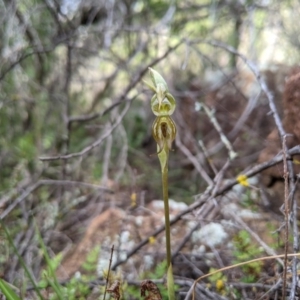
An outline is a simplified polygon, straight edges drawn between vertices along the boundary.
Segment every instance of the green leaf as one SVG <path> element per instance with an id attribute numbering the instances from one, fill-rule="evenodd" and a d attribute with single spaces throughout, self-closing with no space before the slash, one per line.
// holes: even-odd
<path id="1" fill-rule="evenodd" d="M 174 281 L 172 268 L 172 264 L 170 264 L 168 269 L 167 276 L 167 285 L 169 300 L 175 300 L 175 296 Z"/>
<path id="2" fill-rule="evenodd" d="M 168 157 L 169 151 L 165 145 L 161 151 L 158 144 L 157 146 L 157 150 L 160 163 L 162 172 L 165 172 L 167 170 L 168 166 L 167 167 L 168 161 Z"/>
<path id="3" fill-rule="evenodd" d="M 18 296 L 13 290 L 7 282 L 1 279 L 0 280 L 0 289 L 7 299 L 8 300 L 22 300 Z"/>
<path id="4" fill-rule="evenodd" d="M 166 274 L 167 266 L 167 262 L 168 261 L 164 260 L 162 261 L 156 265 L 154 272 L 155 273 L 150 274 L 149 278 L 150 277 L 152 279 L 156 279 L 161 278 Z"/>

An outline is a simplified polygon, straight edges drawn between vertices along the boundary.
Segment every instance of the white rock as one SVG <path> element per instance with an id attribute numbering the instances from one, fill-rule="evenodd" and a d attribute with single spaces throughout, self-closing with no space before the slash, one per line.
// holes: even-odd
<path id="1" fill-rule="evenodd" d="M 224 242 L 224 241 L 228 236 L 228 235 L 225 231 L 223 226 L 221 224 L 212 222 L 204 226 L 199 230 L 194 232 L 192 238 L 193 242 L 197 243 L 198 242 L 211 247 L 214 247 Z"/>

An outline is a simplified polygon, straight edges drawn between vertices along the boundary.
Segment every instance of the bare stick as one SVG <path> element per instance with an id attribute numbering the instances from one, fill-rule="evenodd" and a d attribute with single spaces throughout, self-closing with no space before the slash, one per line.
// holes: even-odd
<path id="1" fill-rule="evenodd" d="M 220 138 L 226 148 L 227 148 L 229 156 L 230 159 L 234 159 L 237 155 L 237 154 L 233 149 L 231 144 L 223 132 L 220 125 L 215 117 L 214 112 L 207 107 L 204 103 L 201 103 L 201 105 L 204 109 L 211 122 L 217 131 L 220 136 Z"/>
<path id="2" fill-rule="evenodd" d="M 188 148 L 183 145 L 179 137 L 179 135 L 177 135 L 176 140 L 176 144 L 179 148 L 187 157 L 192 163 L 196 169 L 209 186 L 211 186 L 213 185 L 213 181 L 205 171 L 205 170 L 195 156 L 192 155 Z"/>
<path id="3" fill-rule="evenodd" d="M 262 77 L 256 65 L 251 61 L 247 59 L 245 55 L 242 54 L 232 47 L 223 43 L 215 41 L 203 41 L 203 42 L 217 47 L 222 48 L 231 53 L 236 55 L 241 58 L 253 73 L 255 76 L 261 88 L 266 95 L 268 99 L 270 108 L 272 112 L 275 121 L 276 127 L 277 127 L 280 134 L 281 140 L 285 134 L 286 134 L 281 121 L 274 102 L 274 97 L 273 93 L 269 90 L 265 81 Z"/>
<path id="4" fill-rule="evenodd" d="M 196 222 L 196 223 L 190 230 L 183 238 L 182 240 L 174 251 L 173 250 L 172 256 L 172 260 L 178 255 L 180 251 L 190 239 L 192 235 L 199 227 L 199 222 Z"/>
<path id="5" fill-rule="evenodd" d="M 89 115 L 76 116 L 70 117 L 69 122 L 86 122 L 95 119 L 104 115 L 107 113 L 116 106 L 124 102 L 125 99 L 129 92 L 140 82 L 141 78 L 145 75 L 148 70 L 149 67 L 152 67 L 165 58 L 172 52 L 178 48 L 183 42 L 183 40 L 172 47 L 169 47 L 165 53 L 161 56 L 152 61 L 149 65 L 145 66 L 139 73 L 133 81 L 128 84 L 124 91 L 112 105 L 102 112 L 98 113 L 89 114 Z"/>
<path id="6" fill-rule="evenodd" d="M 104 152 L 103 160 L 102 173 L 101 184 L 104 184 L 102 185 L 107 186 L 107 184 L 109 177 L 109 168 L 111 160 L 111 153 L 113 142 L 112 134 L 107 137 L 107 139 Z M 110 126 L 109 124 L 108 127 Z"/>
<path id="7" fill-rule="evenodd" d="M 291 183 L 291 197 L 293 220 L 293 250 L 295 254 L 299 251 L 299 238 L 297 216 L 298 210 L 298 206 L 297 201 L 295 201 L 294 195 L 296 191 L 296 187 L 298 183 L 299 179 L 299 175 L 298 174 L 297 179 L 295 184 Z M 293 257 L 292 270 L 292 282 L 290 296 L 290 300 L 296 299 L 295 298 L 296 290 L 298 282 L 298 267 L 297 269 L 298 263 L 298 259 L 295 255 L 295 257 Z M 294 175 L 292 173 L 290 176 L 291 179 L 291 175 Z"/>
<path id="8" fill-rule="evenodd" d="M 113 191 L 107 188 L 100 186 L 83 182 L 74 181 L 62 180 L 40 180 L 35 183 L 29 186 L 14 202 L 10 204 L 6 210 L 0 215 L 0 219 L 4 219 L 15 207 L 25 199 L 38 188 L 44 185 L 58 185 L 62 186 L 69 185 L 79 186 L 79 185 L 83 186 L 102 190 L 109 193 L 113 193 Z M 11 198 L 6 199 L 6 201 L 12 200 L 11 199 Z M 0 204 L 4 205 L 4 202 Z"/>
<path id="9" fill-rule="evenodd" d="M 223 49 L 240 57 L 254 74 L 262 90 L 267 97 L 272 114 L 282 142 L 283 147 L 283 151 L 286 151 L 287 155 L 287 159 L 289 159 L 288 154 L 286 143 L 283 142 L 283 140 L 286 135 L 283 125 L 281 121 L 275 105 L 274 99 L 274 95 L 269 89 L 265 81 L 261 75 L 257 66 L 253 62 L 249 60 L 242 54 L 232 47 L 228 45 L 215 41 L 203 41 L 198 41 L 198 42 L 206 43 Z M 286 164 L 286 169 L 290 178 L 288 183 L 292 192 L 295 188 L 293 166 L 292 161 L 288 160 Z M 290 296 L 290 300 L 294 299 L 294 296 L 297 283 L 297 262 L 295 256 L 293 264 L 293 271 L 292 290 Z M 299 249 L 298 240 L 298 230 L 294 229 L 293 232 L 293 241 L 294 249 Z M 297 214 L 294 214 L 293 218 L 294 228 L 298 225 L 294 224 L 297 223 Z M 293 198 L 290 199 L 291 203 L 295 202 Z M 198 43 L 195 40 L 194 43 Z"/>
<path id="10" fill-rule="evenodd" d="M 228 266 L 217 270 L 210 273 L 204 275 L 200 277 L 196 280 L 195 281 L 192 288 L 193 288 L 193 295 L 192 299 L 195 300 L 195 290 L 196 284 L 197 284 L 203 279 L 215 274 L 235 268 L 245 265 L 250 264 L 254 262 L 268 260 L 272 259 L 281 258 L 285 257 L 285 253 L 281 255 L 269 256 L 255 259 L 240 263 Z M 290 254 L 287 254 L 287 257 L 298 256 L 300 256 L 300 253 L 294 253 Z"/>
<path id="11" fill-rule="evenodd" d="M 283 281 L 283 290 L 282 288 L 283 297 L 285 297 L 286 293 L 286 289 L 287 269 L 287 256 L 288 252 L 289 236 L 289 204 L 288 181 L 289 173 L 288 175 L 287 162 L 287 157 L 286 148 L 287 150 L 286 143 L 286 136 L 284 136 L 282 141 L 283 157 L 283 161 L 284 171 L 283 175 L 284 179 L 284 206 L 285 226 L 285 237 L 284 260 Z"/>
<path id="12" fill-rule="evenodd" d="M 68 159 L 82 156 L 89 152 L 93 149 L 101 144 L 113 131 L 116 127 L 120 124 L 128 110 L 132 101 L 137 97 L 135 95 L 134 97 L 127 101 L 126 105 L 114 124 L 107 130 L 104 133 L 100 138 L 90 145 L 85 148 L 81 151 L 79 152 L 66 155 L 53 156 L 47 157 L 40 157 L 39 159 L 42 161 L 52 161 L 61 159 L 66 160 Z"/>
<path id="13" fill-rule="evenodd" d="M 231 213 L 231 217 L 249 233 L 264 249 L 267 254 L 270 255 L 276 256 L 278 254 L 271 248 L 253 231 L 251 229 L 238 215 Z M 281 259 L 277 258 L 277 262 L 278 261 L 280 265 L 284 265 L 283 261 Z"/>
<path id="14" fill-rule="evenodd" d="M 106 296 L 107 287 L 108 287 L 109 278 L 111 267 L 112 262 L 112 258 L 114 250 L 114 245 L 112 245 L 111 251 L 111 255 L 110 257 L 108 271 L 106 280 L 106 284 L 104 294 L 103 300 L 105 300 Z"/>
<path id="15" fill-rule="evenodd" d="M 177 222 L 185 215 L 191 212 L 205 204 L 210 197 L 210 188 L 208 191 L 201 195 L 200 199 L 194 202 L 194 203 L 170 220 L 170 227 Z M 252 177 L 266 169 L 275 165 L 283 161 L 283 155 L 281 154 L 267 162 L 262 163 L 255 166 L 246 172 L 244 173 L 248 178 Z M 165 226 L 163 225 L 150 235 L 144 239 L 130 251 L 127 254 L 127 259 L 125 260 L 118 260 L 112 267 L 113 271 L 117 267 L 125 262 L 126 260 L 132 256 L 139 250 L 149 242 L 149 237 L 155 237 L 159 234 L 165 230 Z M 238 183 L 237 179 L 231 179 L 223 186 L 214 192 L 214 197 L 220 196 L 229 190 Z M 298 154 L 300 154 L 300 146 L 296 146 L 287 152 L 291 156 Z"/>

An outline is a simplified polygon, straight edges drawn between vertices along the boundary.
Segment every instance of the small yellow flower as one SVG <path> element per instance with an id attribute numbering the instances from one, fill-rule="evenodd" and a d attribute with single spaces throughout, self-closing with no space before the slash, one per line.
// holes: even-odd
<path id="1" fill-rule="evenodd" d="M 150 237 L 149 238 L 149 244 L 153 245 L 154 243 L 155 245 L 156 239 L 156 238 L 152 236 Z"/>
<path id="2" fill-rule="evenodd" d="M 137 194 L 134 192 L 133 192 L 130 197 L 131 201 L 131 207 L 135 207 L 137 204 Z"/>
<path id="3" fill-rule="evenodd" d="M 248 179 L 248 177 L 246 175 L 242 174 L 240 175 L 236 178 L 236 179 L 240 185 L 244 186 L 245 187 L 249 187 L 250 185 Z"/>
<path id="4" fill-rule="evenodd" d="M 300 165 L 300 161 L 296 159 L 293 159 L 293 163 L 299 165 Z"/>
<path id="5" fill-rule="evenodd" d="M 218 292 L 221 292 L 225 287 L 224 281 L 222 279 L 218 279 L 216 282 L 216 288 Z"/>

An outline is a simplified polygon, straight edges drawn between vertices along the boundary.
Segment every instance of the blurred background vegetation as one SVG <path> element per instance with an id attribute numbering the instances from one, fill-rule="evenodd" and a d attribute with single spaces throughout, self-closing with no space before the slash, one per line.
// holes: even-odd
<path id="1" fill-rule="evenodd" d="M 38 225 L 45 243 L 56 254 L 70 241 L 76 242 L 83 230 L 86 220 L 111 205 L 126 208 L 131 207 L 131 194 L 136 193 L 139 204 L 161 198 L 161 182 L 155 144 L 151 136 L 151 127 L 154 117 L 151 113 L 149 102 L 152 96 L 141 81 L 148 76 L 147 69 L 150 65 L 163 75 L 178 103 L 178 108 L 174 118 L 178 126 L 179 137 L 170 156 L 170 198 L 188 203 L 193 201 L 193 195 L 201 193 L 207 185 L 190 157 L 196 157 L 208 173 L 212 172 L 203 155 L 199 140 L 203 141 L 210 158 L 218 169 L 226 158 L 226 151 L 218 145 L 218 135 L 203 112 L 197 110 L 197 105 L 204 100 L 214 109 L 225 133 L 230 133 L 241 114 L 233 109 L 237 106 L 246 107 L 253 91 L 254 79 L 248 74 L 244 65 L 236 56 L 217 45 L 223 43 L 238 50 L 264 70 L 275 68 L 275 73 L 288 66 L 299 62 L 300 54 L 299 26 L 300 6 L 299 1 L 245 0 L 188 0 L 184 1 L 150 0 L 0 0 L 0 215 L 9 229 L 19 250 L 35 276 L 40 277 L 41 257 L 34 232 L 33 219 Z M 229 136 L 241 155 L 231 169 L 234 174 L 257 159 L 249 144 L 256 144 L 254 153 L 258 153 L 271 125 L 266 126 L 263 133 L 258 131 L 265 118 L 263 114 L 258 121 L 253 120 L 236 134 Z M 10 282 L 23 281 L 19 263 L 10 250 L 2 232 L 0 232 L 0 273 Z M 240 95 L 236 103 L 216 101 L 217 91 L 226 96 L 228 83 L 243 81 L 243 89 L 234 91 L 233 95 Z M 251 86 L 251 91 L 247 94 L 247 86 Z M 64 158 L 50 159 L 68 155 Z"/>

